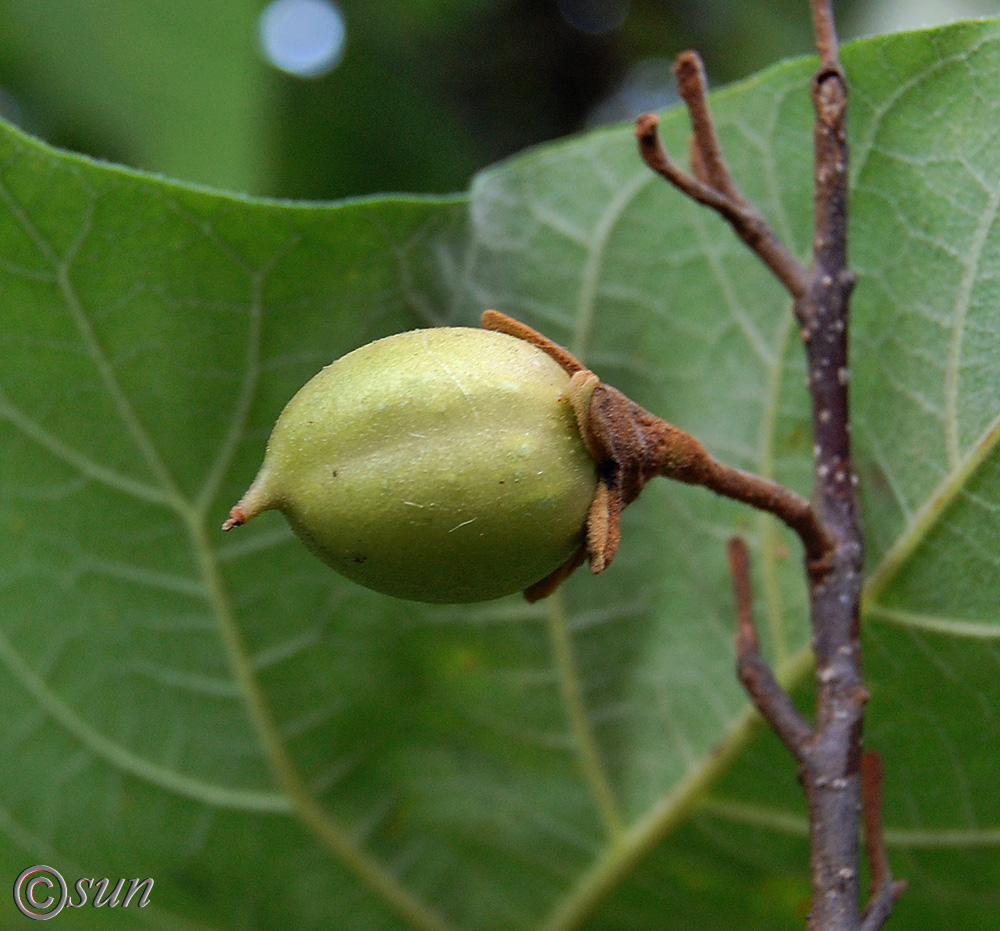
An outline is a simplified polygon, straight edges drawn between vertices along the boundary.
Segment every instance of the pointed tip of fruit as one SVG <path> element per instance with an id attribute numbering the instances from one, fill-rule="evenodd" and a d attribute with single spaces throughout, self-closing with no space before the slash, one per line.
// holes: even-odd
<path id="1" fill-rule="evenodd" d="M 220 528 L 224 531 L 228 531 L 237 527 L 241 526 L 247 522 L 248 518 L 239 504 L 237 504 L 230 510 L 229 515 Z"/>
<path id="2" fill-rule="evenodd" d="M 263 511 L 275 507 L 276 503 L 267 492 L 262 477 L 266 474 L 263 468 L 251 485 L 240 499 L 231 509 L 227 518 L 222 525 L 221 529 L 227 532 L 246 523 Z"/>

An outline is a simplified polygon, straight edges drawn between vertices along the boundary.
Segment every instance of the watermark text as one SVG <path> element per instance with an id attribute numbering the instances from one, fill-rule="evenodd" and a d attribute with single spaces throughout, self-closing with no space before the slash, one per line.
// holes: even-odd
<path id="1" fill-rule="evenodd" d="M 35 865 L 24 870 L 14 881 L 13 896 L 16 907 L 27 917 L 36 920 L 46 920 L 54 917 L 67 908 L 80 908 L 89 904 L 95 907 L 127 907 L 132 904 L 141 907 L 147 905 L 154 882 L 152 878 L 142 879 L 118 879 L 113 888 L 109 879 L 79 878 L 71 889 L 61 874 L 51 866 Z"/>

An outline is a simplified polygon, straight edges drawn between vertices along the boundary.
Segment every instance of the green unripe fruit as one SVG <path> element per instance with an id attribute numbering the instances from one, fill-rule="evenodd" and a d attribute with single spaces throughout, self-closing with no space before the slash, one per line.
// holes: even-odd
<path id="1" fill-rule="evenodd" d="M 270 508 L 281 510 L 298 536 L 326 564 L 365 587 L 397 597 L 426 602 L 470 602 L 486 600 L 524 590 L 561 566 L 578 550 L 597 481 L 595 464 L 583 444 L 570 401 L 570 375 L 543 350 L 511 335 L 473 328 L 434 328 L 398 334 L 361 347 L 324 368 L 293 397 L 275 424 L 260 472 L 225 524 L 227 530 Z"/>

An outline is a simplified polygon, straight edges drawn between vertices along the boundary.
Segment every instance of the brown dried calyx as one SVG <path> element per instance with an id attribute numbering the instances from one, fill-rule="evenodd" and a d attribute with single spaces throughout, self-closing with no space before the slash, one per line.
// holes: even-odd
<path id="1" fill-rule="evenodd" d="M 488 310 L 482 315 L 481 326 L 526 340 L 549 354 L 571 375 L 571 400 L 585 445 L 597 464 L 598 485 L 587 517 L 584 542 L 578 552 L 559 569 L 524 592 L 530 602 L 547 596 L 586 559 L 595 574 L 607 569 L 616 554 L 620 541 L 620 519 L 623 509 L 638 497 L 646 482 L 658 474 L 690 483 L 703 484 L 711 458 L 695 438 L 645 410 L 617 389 L 604 383 L 567 350 L 526 325 L 494 310 Z"/>

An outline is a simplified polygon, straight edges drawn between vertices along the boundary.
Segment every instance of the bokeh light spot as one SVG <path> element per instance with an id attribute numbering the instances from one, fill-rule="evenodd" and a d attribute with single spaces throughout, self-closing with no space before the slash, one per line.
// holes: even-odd
<path id="1" fill-rule="evenodd" d="M 273 0 L 261 14 L 259 30 L 262 49 L 267 60 L 278 69 L 299 77 L 313 78 L 326 74 L 338 64 L 343 54 L 346 31 L 344 20 L 339 8 L 329 0 Z"/>

